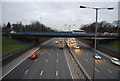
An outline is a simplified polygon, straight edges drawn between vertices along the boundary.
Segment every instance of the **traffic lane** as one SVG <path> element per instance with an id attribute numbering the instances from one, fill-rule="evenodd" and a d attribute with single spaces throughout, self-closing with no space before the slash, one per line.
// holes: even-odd
<path id="1" fill-rule="evenodd" d="M 117 79 L 118 76 L 118 70 L 116 70 L 115 68 L 111 68 L 112 66 L 108 68 L 107 64 L 105 67 L 103 59 L 106 59 L 102 57 L 102 59 L 100 60 L 95 59 L 95 66 L 97 69 L 95 69 L 96 70 L 96 72 L 100 72 L 102 75 L 104 75 L 104 77 L 109 79 Z M 90 59 L 90 57 L 92 57 L 91 59 L 93 59 L 94 60 L 94 57 L 92 57 L 93 56 L 94 52 L 93 53 L 92 52 L 88 54 L 88 52 L 85 51 L 84 55 L 83 56 L 86 59 L 87 59 L 88 61 L 87 62 L 89 62 L 90 60 L 88 60 L 88 59 Z M 87 55 L 86 54 L 87 54 Z M 91 55 L 92 55 L 92 56 Z M 107 62 L 107 61 L 106 62 Z M 99 78 L 100 78 L 100 77 Z"/>
<path id="2" fill-rule="evenodd" d="M 98 68 L 99 68 L 100 70 L 103 70 L 102 72 L 103 72 L 103 74 L 107 73 L 106 76 L 108 78 L 109 77 L 109 78 L 113 78 L 113 79 L 115 78 L 116 79 L 116 77 L 119 77 L 117 75 L 118 74 L 118 71 L 116 70 L 115 69 L 113 70 L 114 71 L 114 73 L 112 73 L 112 75 L 110 74 L 111 71 L 108 69 L 103 70 L 105 68 L 101 67 L 102 65 L 99 66 Z M 90 56 L 88 56 L 89 53 L 91 55 L 93 56 L 94 52 L 92 51 L 90 52 L 90 50 L 88 51 L 86 50 L 86 53 L 84 53 L 85 57 L 86 58 L 86 56 L 89 57 L 89 58 L 86 59 L 85 60 L 90 59 Z M 82 48 L 85 48 L 85 47 L 82 47 L 82 45 L 80 45 L 81 46 L 81 48 L 80 48 L 82 50 Z M 105 57 L 104 59 L 106 58 L 107 60 L 109 60 L 108 58 Z M 97 72 L 99 72 L 98 69 Z M 85 51 L 85 49 L 84 50 Z M 99 62 L 101 62 L 99 61 Z M 100 64 L 98 63 L 98 64 Z M 78 45 L 79 46 L 79 45 Z M 89 52 L 90 52 L 90 53 Z M 85 55 L 86 54 L 86 55 Z M 114 76 L 113 76 L 114 75 Z"/>
<path id="3" fill-rule="evenodd" d="M 20 64 L 13 70 L 7 75 L 2 79 L 20 79 L 21 77 L 24 73 L 34 62 L 29 60 L 28 58 L 25 60 Z M 43 48 L 44 48 L 44 47 L 43 46 Z M 42 49 L 41 48 L 41 50 L 42 50 Z M 15 75 L 17 76 L 14 76 Z"/>
<path id="4" fill-rule="evenodd" d="M 34 72 L 33 71 L 29 70 L 32 72 L 28 74 L 28 72 L 25 77 L 27 77 L 28 79 L 28 77 L 32 78 L 33 77 L 41 79 L 64 79 L 65 76 L 66 79 L 70 79 L 67 77 L 71 77 L 69 72 L 68 67 L 66 69 L 68 70 L 64 71 L 66 70 L 62 71 L 61 73 L 58 68 L 58 67 L 63 68 L 61 69 L 65 68 L 65 66 L 67 66 L 67 64 L 64 65 L 64 67 L 58 66 L 60 65 L 59 64 L 59 63 L 61 59 L 58 60 L 58 53 L 62 54 L 63 55 L 63 50 L 62 49 L 60 50 L 57 48 L 59 47 L 55 48 L 57 47 L 53 47 L 48 54 L 46 52 L 46 55 L 50 55 L 48 56 L 50 57 L 46 56 L 47 58 L 46 62 L 48 63 L 45 63 L 43 70 L 38 71 L 40 72 L 37 71 L 40 69 L 36 70 L 37 72 L 34 73 L 37 73 L 38 72 L 40 75 L 39 77 L 38 74 L 35 75 L 35 74 L 32 76 L 28 75 Z M 37 65 L 41 65 L 40 64 L 36 64 L 38 68 L 40 67 Z M 65 62 L 62 58 L 62 64 L 64 62 Z M 67 73 L 66 74 L 62 72 L 67 71 Z M 31 69 L 33 69 L 35 65 L 33 65 L 33 68 Z M 36 61 L 39 62 L 39 59 Z M 45 55 L 44 53 L 43 55 Z M 65 57 L 61 57 L 63 58 Z"/>
<path id="5" fill-rule="evenodd" d="M 52 69 L 50 68 L 51 67 L 50 65 L 51 65 L 51 61 L 52 61 L 52 63 L 54 63 L 54 59 L 51 60 L 49 58 L 51 58 L 49 54 L 53 54 L 51 53 L 51 50 L 49 51 L 49 54 L 43 53 L 41 57 L 37 59 L 37 60 L 35 64 L 30 67 L 28 73 L 23 78 L 25 79 L 45 79 L 46 78 L 47 79 L 49 77 L 48 75 L 45 75 L 47 73 L 49 74 L 50 73 L 50 77 L 54 77 L 54 75 L 53 74 L 51 74 L 51 72 L 55 72 L 53 71 L 55 68 L 56 65 L 52 65 Z M 53 79 L 51 78 L 51 79 Z M 48 70 L 48 71 L 47 70 Z M 47 72 L 46 72 L 47 71 Z"/>
<path id="6" fill-rule="evenodd" d="M 99 72 L 103 75 L 105 76 L 102 76 L 109 79 L 117 79 L 118 75 L 118 71 L 114 69 L 112 73 L 111 69 L 109 69 L 105 67 L 103 67 L 103 65 L 102 60 L 99 60 L 95 59 L 95 68 L 96 66 L 95 72 Z M 83 51 L 82 49 L 79 51 L 84 53 L 81 53 L 81 55 L 82 58 L 85 58 L 82 60 L 86 61 L 84 62 L 88 64 L 86 65 L 90 67 L 92 64 L 93 66 L 93 62 L 91 61 L 94 61 L 94 57 L 93 56 L 94 52 L 92 53 L 91 51 L 91 54 L 85 51 Z M 98 79 L 101 79 L 102 77 L 98 77 Z M 79 55 L 80 55 L 79 53 L 78 55 L 77 53 L 77 58 L 78 56 Z M 78 58 L 79 60 L 80 57 Z M 92 66 L 91 69 L 93 68 Z M 73 50 L 75 50 L 74 48 Z M 89 69 L 90 69 L 90 68 L 89 67 Z M 97 74 L 97 76 L 98 76 L 98 75 Z"/>
<path id="7" fill-rule="evenodd" d="M 99 55 L 103 58 L 101 60 L 97 61 L 96 65 L 97 65 L 99 69 L 103 72 L 103 75 L 106 74 L 105 76 L 107 77 L 105 78 L 116 79 L 118 78 L 118 71 L 119 67 L 117 66 L 112 64 L 109 58 L 106 57 L 102 55 Z M 85 48 L 84 51 L 87 52 L 85 54 L 89 54 L 93 56 L 94 52 L 95 51 L 89 51 L 91 50 L 87 51 L 88 50 L 85 51 Z M 82 48 L 81 47 L 81 49 L 82 49 Z M 86 56 L 87 56 L 88 55 L 86 55 Z M 90 56 L 89 55 L 89 57 L 90 57 Z"/>
<path id="8" fill-rule="evenodd" d="M 59 76 L 58 79 L 72 79 L 72 77 L 70 73 L 69 69 L 66 58 L 65 57 L 64 50 L 65 48 L 61 49 L 60 48 L 58 55 L 57 56 L 57 60 L 58 68 L 59 74 L 58 72 Z"/>
<path id="9" fill-rule="evenodd" d="M 53 44 L 52 44 L 54 40 L 45 45 L 43 48 L 44 51 L 43 52 L 40 52 L 40 54 L 38 54 L 38 56 L 39 58 L 37 58 L 37 60 L 34 65 L 34 64 L 29 68 L 29 70 L 26 70 L 28 72 L 23 76 L 23 79 L 44 79 L 45 77 L 43 74 L 45 74 L 46 73 L 45 70 L 47 70 L 47 68 L 46 67 L 48 67 L 47 64 L 50 64 L 46 62 L 49 62 L 50 60 L 48 61 L 48 59 L 50 55 L 53 54 L 51 53 L 53 48 L 54 49 L 54 47 L 52 46 Z M 53 59 L 54 60 L 54 59 Z M 49 69 L 49 68 L 48 69 Z"/>
<path id="10" fill-rule="evenodd" d="M 79 43 L 81 42 L 77 40 L 78 45 L 82 48 L 81 49 L 88 51 L 89 53 L 93 55 L 94 53 L 94 51 L 89 49 L 90 48 L 85 47 L 82 43 Z M 105 60 L 106 61 L 110 64 L 115 68 L 117 68 L 119 67 L 113 64 L 112 63 L 110 59 L 110 58 L 107 57 L 101 54 L 100 54 Z"/>
<path id="11" fill-rule="evenodd" d="M 91 78 L 93 78 L 93 73 L 94 73 L 93 69 L 94 65 L 93 67 L 94 63 L 94 60 L 89 58 L 91 58 L 92 57 L 87 58 L 83 56 L 81 56 L 85 53 L 81 51 L 81 53 L 80 54 L 76 54 L 76 53 L 73 49 L 73 52 L 76 57 L 80 63 L 86 71 Z M 105 79 L 105 78 L 101 73 L 97 73 L 97 75 L 99 78 L 100 79 Z M 98 72 L 96 68 L 95 73 Z"/>

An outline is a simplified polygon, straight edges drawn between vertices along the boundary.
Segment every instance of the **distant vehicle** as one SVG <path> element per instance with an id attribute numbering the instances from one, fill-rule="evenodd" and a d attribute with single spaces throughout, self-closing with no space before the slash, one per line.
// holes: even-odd
<path id="1" fill-rule="evenodd" d="M 72 41 L 75 43 L 78 41 L 74 40 Z"/>
<path id="2" fill-rule="evenodd" d="M 63 46 L 59 46 L 59 49 L 63 49 L 65 47 Z"/>
<path id="3" fill-rule="evenodd" d="M 58 41 L 55 41 L 55 44 L 58 44 Z"/>
<path id="4" fill-rule="evenodd" d="M 73 47 L 76 49 L 77 49 L 81 48 L 78 46 Z"/>
<path id="5" fill-rule="evenodd" d="M 10 33 L 17 33 L 15 31 L 11 31 Z"/>
<path id="6" fill-rule="evenodd" d="M 94 57 L 96 59 L 101 59 L 101 56 L 99 54 L 95 54 Z"/>
<path id="7" fill-rule="evenodd" d="M 85 34 L 87 33 L 83 30 L 73 30 L 72 33 L 75 34 Z"/>
<path id="8" fill-rule="evenodd" d="M 104 32 L 103 35 L 110 35 L 110 33 L 108 32 Z"/>
<path id="9" fill-rule="evenodd" d="M 116 58 L 111 58 L 111 62 L 117 65 L 120 65 L 120 60 Z"/>
<path id="10" fill-rule="evenodd" d="M 62 40 L 59 41 L 62 42 Z"/>
<path id="11" fill-rule="evenodd" d="M 29 59 L 33 59 L 37 58 L 37 55 L 35 54 L 33 54 L 29 56 Z"/>

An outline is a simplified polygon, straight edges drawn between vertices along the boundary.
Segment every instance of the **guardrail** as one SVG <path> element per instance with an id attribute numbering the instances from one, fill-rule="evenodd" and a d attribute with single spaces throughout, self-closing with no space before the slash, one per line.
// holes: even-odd
<path id="1" fill-rule="evenodd" d="M 84 77 L 85 81 L 92 81 L 92 79 L 91 78 L 83 67 L 79 62 L 75 56 L 74 55 L 74 54 L 70 49 L 67 44 L 66 42 L 66 45 L 73 58 L 81 71 Z"/>
<path id="2" fill-rule="evenodd" d="M 32 48 L 33 46 L 34 48 L 34 44 L 31 45 L 17 51 L 13 52 L 12 51 L 10 55 L 5 57 L 1 60 L 2 62 L 2 66 L 6 65 L 7 64 L 11 61 L 17 57 L 18 57 L 28 50 Z"/>

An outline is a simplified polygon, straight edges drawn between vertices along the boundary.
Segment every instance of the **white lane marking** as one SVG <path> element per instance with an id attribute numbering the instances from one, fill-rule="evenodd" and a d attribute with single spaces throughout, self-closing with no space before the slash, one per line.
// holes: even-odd
<path id="1" fill-rule="evenodd" d="M 64 53 L 66 60 L 68 66 L 72 79 L 74 79 L 73 75 L 70 69 L 70 65 L 69 65 L 67 57 L 65 52 L 65 48 L 64 51 Z"/>
<path id="2" fill-rule="evenodd" d="M 48 61 L 47 59 L 46 62 Z"/>
<path id="3" fill-rule="evenodd" d="M 58 57 L 58 52 L 57 55 Z"/>
<path id="4" fill-rule="evenodd" d="M 49 54 L 50 56 L 50 53 Z"/>
<path id="5" fill-rule="evenodd" d="M 98 72 L 99 72 L 96 68 L 94 69 Z"/>
<path id="6" fill-rule="evenodd" d="M 105 70 L 110 71 L 108 72 L 112 73 L 112 71 L 108 69 Z"/>
<path id="7" fill-rule="evenodd" d="M 85 61 L 88 61 L 86 58 Z"/>
<path id="8" fill-rule="evenodd" d="M 27 69 L 24 74 L 25 74 L 25 76 L 28 71 Z"/>
<path id="9" fill-rule="evenodd" d="M 25 60 L 32 54 L 37 51 L 40 47 L 39 46 L 36 50 L 31 53 L 21 61 L 19 62 L 21 63 L 19 63 L 9 71 L 4 75 L 0 78 L 0 80 L 13 70 L 18 66 Z"/>
<path id="10" fill-rule="evenodd" d="M 43 73 L 43 69 L 40 74 L 40 77 Z"/>
<path id="11" fill-rule="evenodd" d="M 34 60 L 37 61 L 37 60 L 38 59 Z"/>
<path id="12" fill-rule="evenodd" d="M 56 71 L 56 76 L 58 76 L 58 71 Z"/>
<path id="13" fill-rule="evenodd" d="M 57 62 L 58 64 L 58 59 Z"/>

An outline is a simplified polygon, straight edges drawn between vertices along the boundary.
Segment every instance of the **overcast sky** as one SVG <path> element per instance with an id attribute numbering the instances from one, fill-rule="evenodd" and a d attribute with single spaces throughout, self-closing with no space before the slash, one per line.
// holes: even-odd
<path id="1" fill-rule="evenodd" d="M 42 23 L 47 26 L 58 29 L 63 30 L 65 30 L 65 24 L 67 24 L 66 28 L 68 31 L 68 25 L 71 25 L 71 29 L 79 29 L 82 24 L 87 24 L 91 23 L 95 21 L 95 10 L 91 9 L 80 9 L 79 7 L 80 5 L 84 5 L 90 7 L 112 7 L 115 9 L 110 11 L 106 10 L 100 10 L 99 12 L 99 16 L 98 20 L 99 22 L 102 21 L 112 22 L 116 20 L 118 20 L 118 2 L 2 2 L 2 23 L 0 23 L 1 24 L 9 22 L 13 23 L 17 22 L 22 21 L 23 24 L 28 24 L 32 21 L 36 20 L 41 22 L 41 17 L 42 19 Z M 76 24 L 75 25 L 75 26 L 72 25 Z M 1 13 L 1 9 L 0 11 Z"/>

